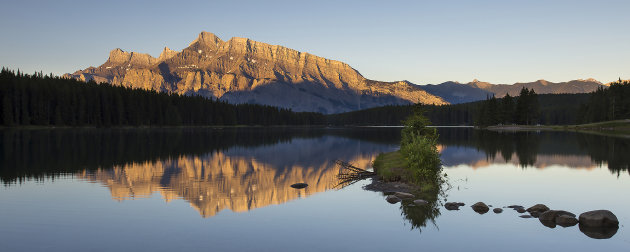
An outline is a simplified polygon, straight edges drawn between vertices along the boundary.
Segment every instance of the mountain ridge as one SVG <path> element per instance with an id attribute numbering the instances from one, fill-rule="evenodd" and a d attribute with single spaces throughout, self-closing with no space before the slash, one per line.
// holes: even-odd
<path id="1" fill-rule="evenodd" d="M 335 113 L 385 105 L 404 104 L 419 102 L 429 104 L 449 104 L 441 98 L 430 94 L 418 86 L 405 81 L 385 82 L 366 79 L 356 70 L 347 64 L 339 61 L 324 58 L 277 45 L 272 45 L 244 38 L 234 37 L 226 41 L 209 32 L 203 32 L 186 48 L 177 52 L 165 48 L 158 58 L 143 53 L 127 52 L 120 49 L 112 50 L 107 61 L 99 67 L 91 67 L 63 76 L 86 81 L 106 82 L 116 85 L 189 95 L 199 95 L 224 100 L 233 103 L 255 103 L 290 108 L 296 111 L 310 111 L 326 113 Z"/>
<path id="2" fill-rule="evenodd" d="M 494 84 L 487 82 L 480 81 L 476 79 L 467 83 L 461 83 L 454 81 L 449 81 L 438 84 L 428 84 L 421 87 L 431 94 L 441 97 L 449 103 L 454 104 L 483 100 L 490 96 L 495 96 L 498 98 L 504 97 L 507 93 L 513 96 L 518 96 L 522 88 L 532 89 L 539 94 L 560 94 L 587 93 L 595 91 L 600 87 L 606 87 L 606 85 L 592 78 L 587 79 L 580 79 L 563 82 L 552 82 L 542 79 L 531 82 L 519 82 L 512 84 Z"/>
<path id="3" fill-rule="evenodd" d="M 538 94 L 559 93 L 585 93 L 594 91 L 605 84 L 591 78 L 556 83 L 543 80 L 510 84 L 494 84 L 477 80 L 466 83 L 450 81 L 435 85 L 417 85 L 407 81 L 386 82 L 367 79 L 349 65 L 340 61 L 328 59 L 282 46 L 263 43 L 246 38 L 233 37 L 225 41 L 214 34 L 203 31 L 185 48 L 180 51 L 175 51 L 165 47 L 157 58 L 145 53 L 127 52 L 117 48 L 110 51 L 108 59 L 101 66 L 88 68 L 63 76 L 84 81 L 108 82 L 114 85 L 188 95 L 196 95 L 223 100 L 232 103 L 253 103 L 288 108 L 298 111 L 320 112 L 325 114 L 345 112 L 387 105 L 401 105 L 419 102 L 438 105 L 453 104 L 482 100 L 492 95 L 502 97 L 509 93 L 513 96 L 518 95 L 523 87 L 533 89 Z"/>

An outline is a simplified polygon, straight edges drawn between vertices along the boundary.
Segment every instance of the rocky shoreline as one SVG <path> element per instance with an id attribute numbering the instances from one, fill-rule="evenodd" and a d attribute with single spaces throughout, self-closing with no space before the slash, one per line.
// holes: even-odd
<path id="1" fill-rule="evenodd" d="M 582 213 L 579 217 L 571 212 L 563 210 L 553 210 L 544 204 L 536 204 L 528 208 L 521 205 L 510 205 L 502 207 L 494 207 L 483 202 L 477 202 L 471 205 L 472 210 L 481 215 L 488 213 L 492 207 L 493 213 L 500 214 L 504 212 L 504 209 L 511 209 L 520 214 L 518 217 L 526 219 L 538 219 L 545 226 L 549 228 L 555 228 L 559 226 L 566 228 L 578 225 L 580 231 L 590 238 L 597 239 L 609 239 L 615 235 L 619 227 L 619 222 L 617 217 L 609 210 L 594 210 Z M 399 182 L 387 182 L 377 178 L 373 178 L 371 183 L 363 187 L 363 189 L 383 193 L 387 202 L 391 204 L 401 203 L 408 207 L 432 207 L 434 204 L 413 194 L 420 191 L 420 186 Z M 467 204 L 460 202 L 444 202 L 443 207 L 449 211 L 458 211 Z M 302 183 L 297 183 L 290 186 L 297 189 L 302 189 L 308 186 L 308 184 Z"/>
<path id="2" fill-rule="evenodd" d="M 616 233 L 619 227 L 619 222 L 616 216 L 610 210 L 594 210 L 582 213 L 579 217 L 569 211 L 559 210 L 553 210 L 543 204 L 537 204 L 528 208 L 519 205 L 511 205 L 500 208 L 496 207 L 491 210 L 496 214 L 504 213 L 504 209 L 511 209 L 520 214 L 518 217 L 528 219 L 537 219 L 545 226 L 551 228 L 561 227 L 566 228 L 579 225 L 579 230 L 587 236 L 596 239 L 607 239 L 613 237 Z M 428 205 L 428 201 L 421 199 L 410 193 L 409 188 L 396 183 L 377 182 L 364 187 L 369 190 L 385 192 L 386 197 L 386 201 L 393 205 L 399 202 L 408 206 L 413 206 L 422 207 Z M 483 202 L 477 202 L 471 205 L 471 209 L 481 215 L 489 212 L 493 205 L 488 205 Z M 457 211 L 466 204 L 462 202 L 444 202 L 443 207 L 449 211 Z M 390 191 L 397 188 L 406 189 L 406 191 Z"/>

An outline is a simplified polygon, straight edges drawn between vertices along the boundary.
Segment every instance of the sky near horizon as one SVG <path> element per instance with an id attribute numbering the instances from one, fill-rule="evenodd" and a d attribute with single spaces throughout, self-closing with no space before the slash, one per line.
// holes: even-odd
<path id="1" fill-rule="evenodd" d="M 604 83 L 630 77 L 630 1 L 551 1 L 321 1 L 90 1 L 52 1 L 4 0 L 0 12 L 2 31 L 0 39 L 0 65 L 30 73 L 41 70 L 45 73 L 63 74 L 105 63 L 110 50 L 116 48 L 159 56 L 165 46 L 178 51 L 186 47 L 203 31 L 212 32 L 224 40 L 234 37 L 244 37 L 266 43 L 280 45 L 327 58 L 346 62 L 367 78 L 384 81 L 408 80 L 417 84 L 436 84 L 448 81 L 468 82 L 476 79 L 497 84 L 534 81 L 540 79 L 556 82 L 578 79 L 594 78 Z"/>

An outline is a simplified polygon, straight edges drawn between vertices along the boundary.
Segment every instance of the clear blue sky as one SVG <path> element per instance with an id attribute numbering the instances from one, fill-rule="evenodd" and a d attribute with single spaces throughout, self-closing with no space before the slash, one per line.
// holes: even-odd
<path id="1" fill-rule="evenodd" d="M 280 45 L 348 63 L 368 78 L 382 81 L 408 80 L 418 84 L 439 83 L 451 80 L 465 82 L 477 79 L 494 83 L 509 83 L 542 79 L 558 81 L 592 77 L 604 82 L 630 78 L 630 0 L 612 1 L 445 1 L 230 1 L 53 1 L 4 0 L 0 9 L 1 34 L 0 38 L 0 65 L 32 72 L 40 70 L 60 74 L 102 64 L 113 48 L 148 53 L 157 57 L 165 45 L 177 51 L 183 49 L 203 30 L 215 33 L 224 40 L 234 37 L 244 37 L 263 42 Z"/>

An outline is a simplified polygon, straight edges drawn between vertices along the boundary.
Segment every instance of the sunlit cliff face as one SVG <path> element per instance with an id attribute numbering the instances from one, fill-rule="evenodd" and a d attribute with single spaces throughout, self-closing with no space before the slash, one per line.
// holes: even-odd
<path id="1" fill-rule="evenodd" d="M 199 156 L 182 156 L 178 158 L 149 162 L 128 164 L 107 169 L 102 168 L 92 172 L 83 172 L 77 176 L 87 180 L 101 183 L 111 190 L 112 198 L 118 201 L 148 197 L 158 191 L 167 202 L 176 199 L 183 199 L 189 202 L 193 208 L 197 209 L 203 217 L 210 217 L 225 209 L 229 209 L 235 212 L 240 212 L 275 204 L 281 204 L 285 202 L 335 188 L 338 182 L 336 175 L 339 171 L 333 160 L 322 160 L 316 165 L 293 165 L 286 167 L 280 167 L 259 161 L 252 157 L 234 156 L 228 155 L 223 152 L 218 152 Z M 360 167 L 369 167 L 376 154 L 359 154 L 349 161 Z M 300 181 L 309 184 L 307 188 L 299 190 L 289 186 Z"/>

